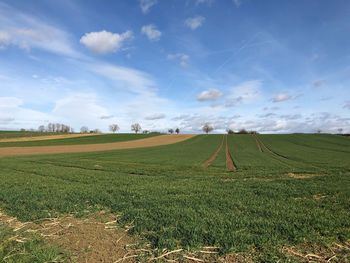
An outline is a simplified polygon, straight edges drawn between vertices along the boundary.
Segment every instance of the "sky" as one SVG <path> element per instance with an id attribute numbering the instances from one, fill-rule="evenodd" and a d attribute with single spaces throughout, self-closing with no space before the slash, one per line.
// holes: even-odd
<path id="1" fill-rule="evenodd" d="M 114 1 L 70 0 L 0 1 L 0 129 L 30 129 L 53 122 L 64 123 L 79 131 L 81 126 L 108 131 L 109 124 L 118 123 L 121 132 L 130 132 L 130 124 L 138 122 L 143 130 L 160 131 L 178 128 L 185 133 L 199 133 L 204 123 L 210 123 L 218 134 L 229 128 L 236 131 L 240 129 L 254 130 L 262 133 L 321 132 L 350 132 L 350 0 L 294 0 L 126 0 Z"/>

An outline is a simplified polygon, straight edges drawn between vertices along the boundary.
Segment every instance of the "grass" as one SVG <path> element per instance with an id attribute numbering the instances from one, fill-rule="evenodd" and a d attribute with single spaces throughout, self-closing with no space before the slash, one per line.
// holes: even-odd
<path id="1" fill-rule="evenodd" d="M 29 240 L 25 242 L 20 242 L 16 241 L 14 237 L 18 237 L 19 233 L 14 231 L 8 227 L 0 223 L 0 262 L 13 263 L 31 263 L 54 262 L 60 262 L 64 259 L 64 255 L 61 250 L 56 247 L 48 245 L 40 238 L 32 234 L 24 233 L 20 233 L 22 239 L 25 238 Z"/>
<path id="2" fill-rule="evenodd" d="M 134 140 L 147 138 L 159 135 L 158 133 L 151 133 L 149 134 L 109 134 L 95 135 L 79 137 L 71 138 L 57 139 L 53 139 L 38 141 L 29 141 L 7 142 L 0 142 L 0 147 L 19 147 L 40 146 L 44 146 L 65 145 L 88 144 L 108 143 L 115 142 Z"/>
<path id="3" fill-rule="evenodd" d="M 203 246 L 219 246 L 221 253 L 255 251 L 255 261 L 272 262 L 285 259 L 286 255 L 280 252 L 282 247 L 308 243 L 324 245 L 350 240 L 350 155 L 347 151 L 348 138 L 337 136 L 299 135 L 259 135 L 260 140 L 273 152 L 259 152 L 254 139 L 251 135 L 229 135 L 228 142 L 234 161 L 238 168 L 237 173 L 226 172 L 224 155 L 220 153 L 214 165 L 208 169 L 203 169 L 202 164 L 221 144 L 222 135 L 204 135 L 172 145 L 149 148 L 93 153 L 4 158 L 0 159 L 0 208 L 24 221 L 37 219 L 64 213 L 74 213 L 80 215 L 94 211 L 102 207 L 121 215 L 120 224 L 135 224 L 131 232 L 145 237 L 155 247 L 197 249 Z M 290 173 L 299 175 L 299 177 L 289 177 Z"/>

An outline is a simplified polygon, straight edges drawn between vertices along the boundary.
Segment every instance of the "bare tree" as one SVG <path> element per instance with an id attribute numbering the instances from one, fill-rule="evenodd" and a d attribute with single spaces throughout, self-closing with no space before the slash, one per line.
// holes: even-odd
<path id="1" fill-rule="evenodd" d="M 140 130 L 141 132 L 141 128 L 140 124 L 136 123 L 135 123 L 131 125 L 131 130 L 135 132 L 137 134 Z"/>
<path id="2" fill-rule="evenodd" d="M 94 129 L 93 132 L 94 133 L 100 133 L 102 132 L 98 129 Z"/>
<path id="3" fill-rule="evenodd" d="M 343 130 L 343 128 L 338 128 L 338 133 L 341 134 L 342 134 Z"/>
<path id="4" fill-rule="evenodd" d="M 53 123 L 49 123 L 47 127 L 47 131 L 50 132 L 54 132 L 54 124 Z"/>
<path id="5" fill-rule="evenodd" d="M 234 131 L 231 129 L 229 128 L 226 130 L 228 134 L 234 134 Z"/>
<path id="6" fill-rule="evenodd" d="M 83 133 L 88 133 L 89 131 L 88 127 L 87 126 L 83 126 L 80 128 L 80 132 Z"/>
<path id="7" fill-rule="evenodd" d="M 175 131 L 178 135 L 180 133 L 180 129 L 178 128 L 176 128 Z"/>
<path id="8" fill-rule="evenodd" d="M 168 131 L 171 135 L 172 133 L 173 135 L 174 131 L 173 129 L 169 129 Z"/>
<path id="9" fill-rule="evenodd" d="M 38 128 L 39 133 L 40 132 L 44 132 L 45 130 L 45 126 L 44 125 L 40 125 Z"/>
<path id="10" fill-rule="evenodd" d="M 109 126 L 109 130 L 113 132 L 114 133 L 118 131 L 120 129 L 118 125 L 116 124 L 112 124 Z"/>
<path id="11" fill-rule="evenodd" d="M 215 129 L 213 127 L 210 123 L 205 123 L 203 127 L 202 128 L 203 131 L 207 134 Z"/>

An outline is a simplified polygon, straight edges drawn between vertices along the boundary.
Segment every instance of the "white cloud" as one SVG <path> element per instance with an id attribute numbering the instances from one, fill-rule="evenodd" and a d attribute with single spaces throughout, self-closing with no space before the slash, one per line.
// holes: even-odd
<path id="1" fill-rule="evenodd" d="M 148 13 L 153 6 L 157 4 L 157 0 L 139 0 L 140 6 L 141 9 L 144 14 Z"/>
<path id="2" fill-rule="evenodd" d="M 186 67 L 188 64 L 189 56 L 186 54 L 181 53 L 177 53 L 175 54 L 168 54 L 167 59 L 171 60 L 175 60 L 179 61 L 179 62 L 182 67 Z"/>
<path id="3" fill-rule="evenodd" d="M 212 101 L 216 100 L 222 96 L 223 94 L 220 90 L 216 89 L 212 89 L 204 91 L 199 94 L 198 93 L 197 100 L 200 101 Z"/>
<path id="4" fill-rule="evenodd" d="M 272 100 L 274 103 L 281 102 L 285 101 L 290 100 L 293 98 L 292 96 L 286 93 L 278 93 L 280 94 L 276 94 L 272 99 Z"/>
<path id="5" fill-rule="evenodd" d="M 196 17 L 189 18 L 185 20 L 185 25 L 191 29 L 194 30 L 200 27 L 201 27 L 205 20 L 205 17 L 201 16 L 194 16 Z"/>
<path id="6" fill-rule="evenodd" d="M 163 119 L 167 116 L 165 114 L 161 113 L 154 113 L 156 114 L 147 115 L 145 118 L 145 120 L 156 120 Z"/>
<path id="7" fill-rule="evenodd" d="M 141 33 L 147 36 L 149 40 L 154 41 L 158 41 L 160 38 L 162 34 L 157 28 L 154 24 L 150 24 L 148 25 L 142 26 L 141 31 Z"/>
<path id="8" fill-rule="evenodd" d="M 103 30 L 104 31 L 86 33 L 82 38 L 81 36 L 80 43 L 81 43 L 91 50 L 96 53 L 104 54 L 107 53 L 114 52 L 120 49 L 125 41 L 131 39 L 133 35 L 131 31 L 127 31 L 123 33 L 119 34 L 118 33 L 114 33 Z"/>

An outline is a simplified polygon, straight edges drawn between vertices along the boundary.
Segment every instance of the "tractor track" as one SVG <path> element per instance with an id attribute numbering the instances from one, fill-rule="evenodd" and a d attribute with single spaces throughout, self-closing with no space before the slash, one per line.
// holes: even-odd
<path id="1" fill-rule="evenodd" d="M 266 149 L 266 152 L 270 153 L 273 158 L 286 166 L 290 167 L 294 167 L 292 165 L 285 162 L 286 161 L 291 161 L 293 162 L 306 164 L 303 162 L 299 160 L 291 159 L 281 154 L 277 153 L 269 148 L 270 147 L 267 147 L 257 135 L 252 135 L 255 139 L 257 143 L 259 149 L 263 152 L 265 152 Z M 315 165 L 308 163 L 307 164 L 309 166 L 324 171 L 324 169 Z M 282 160 L 280 159 L 283 158 Z"/>
<path id="2" fill-rule="evenodd" d="M 270 156 L 285 166 L 290 167 L 292 167 L 293 166 L 285 162 L 285 160 L 289 160 L 288 158 L 282 155 L 278 154 L 267 147 L 256 134 L 252 135 L 255 139 L 258 146 L 259 150 L 261 150 L 261 152 L 265 152 L 270 154 Z M 283 160 L 280 159 L 283 158 Z"/>
<path id="3" fill-rule="evenodd" d="M 233 172 L 237 170 L 237 168 L 233 161 L 229 148 L 228 143 L 227 137 L 228 137 L 227 135 L 225 136 L 226 140 L 226 168 L 228 171 L 232 171 Z"/>
<path id="4" fill-rule="evenodd" d="M 208 168 L 215 160 L 220 152 L 223 146 L 225 137 L 224 135 L 221 143 L 217 149 L 204 163 L 204 165 L 203 163 L 204 168 Z"/>

